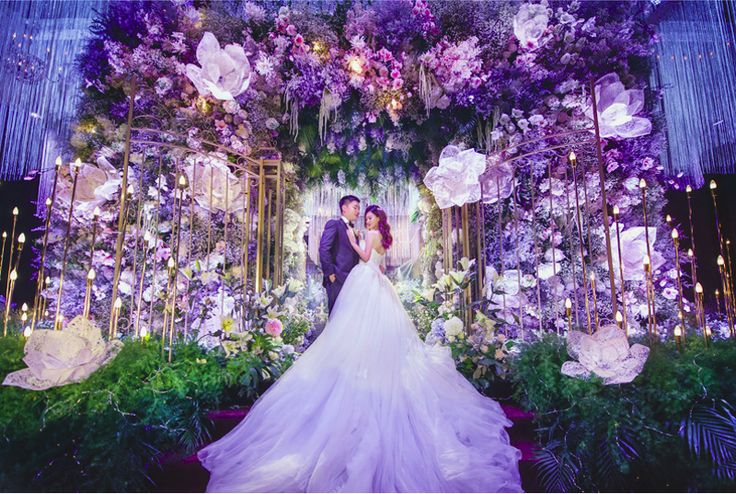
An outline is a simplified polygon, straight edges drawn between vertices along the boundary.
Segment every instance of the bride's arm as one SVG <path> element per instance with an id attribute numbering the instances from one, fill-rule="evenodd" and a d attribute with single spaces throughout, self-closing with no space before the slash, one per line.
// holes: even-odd
<path id="1" fill-rule="evenodd" d="M 348 237 L 354 249 L 359 255 L 362 260 L 367 262 L 370 258 L 372 253 L 374 243 L 376 236 L 373 232 L 369 232 L 366 234 L 365 245 L 365 249 L 361 249 L 358 243 L 352 230 L 348 230 Z"/>

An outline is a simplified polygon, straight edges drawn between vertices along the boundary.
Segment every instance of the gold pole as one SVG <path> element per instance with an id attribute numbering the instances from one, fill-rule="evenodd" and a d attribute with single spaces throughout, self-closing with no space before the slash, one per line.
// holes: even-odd
<path id="1" fill-rule="evenodd" d="M 590 308 L 587 269 L 585 257 L 585 250 L 582 229 L 582 223 L 580 211 L 580 206 L 577 177 L 577 163 L 575 154 L 572 151 L 569 156 L 569 160 L 572 167 L 572 172 L 575 196 L 575 209 L 576 225 L 578 236 L 579 247 L 581 258 L 581 264 L 585 301 L 585 308 L 587 319 L 588 334 L 592 334 L 592 328 Z"/>
<path id="2" fill-rule="evenodd" d="M 618 258 L 621 292 L 622 310 L 622 322 L 628 339 L 627 310 L 625 296 L 624 268 L 622 258 L 620 234 L 620 225 L 618 219 L 619 213 L 619 209 L 616 204 L 613 208 L 613 214 L 616 231 Z"/>
<path id="3" fill-rule="evenodd" d="M 275 243 L 274 250 L 274 285 L 277 286 L 281 284 L 281 238 L 282 234 L 281 230 L 282 198 L 282 176 L 281 163 L 277 162 L 276 179 L 276 218 L 274 234 Z"/>
<path id="4" fill-rule="evenodd" d="M 572 303 L 569 297 L 565 299 L 565 306 L 566 314 L 568 322 L 568 332 L 572 332 Z"/>
<path id="5" fill-rule="evenodd" d="M 500 266 L 499 277 L 504 283 L 504 271 L 503 248 L 503 231 L 502 208 L 502 204 L 500 194 L 500 180 L 498 174 L 496 177 L 497 199 L 498 210 L 499 242 L 499 260 Z M 506 302 L 505 287 L 502 291 L 502 307 L 504 313 L 506 310 Z"/>
<path id="6" fill-rule="evenodd" d="M 599 316 L 597 310 L 597 302 L 596 283 L 595 272 L 591 270 L 589 277 L 591 285 L 592 301 L 592 307 L 594 315 L 594 327 L 597 332 L 599 325 Z M 620 311 L 616 312 L 620 314 Z"/>
<path id="7" fill-rule="evenodd" d="M 550 240 L 552 255 L 552 263 L 553 277 L 556 283 L 556 247 L 554 239 L 555 239 L 555 228 L 556 224 L 553 211 L 553 197 L 552 192 L 553 188 L 552 177 L 552 163 L 551 159 L 548 163 L 549 196 L 550 226 L 551 235 L 550 236 Z M 556 289 L 552 288 L 552 293 L 554 313 L 553 320 L 557 320 L 556 316 L 558 312 Z M 559 334 L 559 329 L 557 329 L 557 333 Z"/>
<path id="8" fill-rule="evenodd" d="M 229 196 L 229 168 L 226 176 L 225 191 L 225 205 L 223 218 L 224 224 L 224 239 L 223 262 L 223 266 L 222 270 L 223 274 L 223 280 L 224 280 L 227 267 L 228 236 L 229 214 L 230 209 Z M 224 317 L 224 301 L 225 293 L 224 282 L 220 294 L 220 316 Z"/>
<path id="9" fill-rule="evenodd" d="M 71 171 L 74 177 L 68 218 L 68 222 L 64 242 L 62 261 L 62 267 L 60 275 L 59 286 L 56 305 L 56 318 L 58 319 L 61 309 L 62 291 L 66 268 L 66 264 L 71 228 L 73 217 L 74 203 L 78 178 L 79 170 L 81 166 L 81 161 L 78 157 L 75 162 L 71 167 Z"/>
<path id="10" fill-rule="evenodd" d="M 475 216 L 476 238 L 476 246 L 477 260 L 476 264 L 477 270 L 477 294 L 478 300 L 483 300 L 483 292 L 485 268 L 485 249 L 483 248 L 484 242 L 483 221 L 483 217 L 481 201 L 475 202 Z"/>
<path id="11" fill-rule="evenodd" d="M 470 258 L 469 218 L 468 205 L 464 204 L 461 209 L 462 224 L 463 232 L 463 254 L 469 258 Z M 471 287 L 467 286 L 464 292 L 464 297 L 466 326 L 469 330 L 469 326 L 472 321 L 472 311 L 471 306 L 472 304 Z"/>
<path id="12" fill-rule="evenodd" d="M 608 216 L 608 206 L 605 176 L 605 164 L 603 160 L 597 104 L 595 93 L 595 81 L 591 80 L 590 85 L 592 104 L 592 109 L 594 124 L 596 148 L 599 167 L 599 179 L 601 191 L 601 205 L 606 245 L 607 258 L 609 271 L 609 278 L 612 301 L 612 311 L 615 315 L 618 309 L 616 297 L 615 277 L 614 273 L 612 257 L 612 249 L 610 235 L 610 230 Z"/>
<path id="13" fill-rule="evenodd" d="M 208 272 L 210 268 L 210 259 L 212 251 L 211 248 L 212 226 L 213 206 L 213 198 L 214 176 L 214 166 L 209 166 L 210 176 L 209 198 L 208 219 L 207 246 L 207 257 L 206 268 Z M 226 174 L 226 183 L 228 178 Z"/>
<path id="14" fill-rule="evenodd" d="M 513 226 L 515 235 L 517 242 L 515 252 L 517 272 L 517 278 L 519 298 L 520 301 L 519 306 L 519 322 L 521 339 L 523 340 L 525 331 L 523 315 L 524 305 L 521 301 L 521 296 L 523 292 L 521 281 L 521 271 L 519 251 L 520 245 L 518 241 L 518 227 L 519 217 L 518 219 L 519 209 L 518 190 L 516 184 L 515 176 L 513 179 L 513 188 L 512 195 L 514 203 Z"/>
<path id="15" fill-rule="evenodd" d="M 17 278 L 17 272 L 14 268 L 10 273 L 8 280 L 9 284 L 5 304 L 4 326 L 3 337 L 7 336 L 9 314 L 12 301 L 12 297 L 15 285 Z"/>
<path id="16" fill-rule="evenodd" d="M 567 209 L 566 211 L 569 249 L 571 254 L 570 261 L 572 274 L 573 296 L 575 304 L 575 311 L 576 327 L 580 327 L 579 318 L 579 310 L 578 295 L 576 285 L 577 281 L 575 260 L 571 253 L 574 251 L 572 236 L 572 222 L 570 218 L 570 212 L 572 208 L 570 200 L 569 185 L 570 187 L 567 169 L 564 170 L 565 188 Z M 581 263 L 584 263 L 584 259 L 581 259 Z"/>
<path id="17" fill-rule="evenodd" d="M 155 318 L 154 305 L 157 287 L 157 272 L 158 264 L 157 260 L 158 244 L 158 235 L 157 231 L 161 218 L 161 208 L 159 208 L 159 212 L 156 220 L 156 224 L 153 230 L 154 243 L 153 252 L 152 282 L 148 321 L 149 327 L 149 334 L 154 334 L 154 322 Z M 161 193 L 161 187 L 163 160 L 159 153 L 158 160 L 159 164 L 157 178 L 157 200 L 160 201 Z M 166 325 L 164 324 L 161 333 L 162 339 L 164 338 Z"/>
<path id="18" fill-rule="evenodd" d="M 59 170 L 62 164 L 61 156 L 58 156 L 55 164 L 55 171 L 51 197 L 46 199 L 46 215 L 44 233 L 42 244 L 42 252 L 37 279 L 32 316 L 31 331 L 35 330 L 37 318 L 42 316 L 43 313 L 39 313 L 39 306 L 41 294 L 43 287 L 46 254 L 48 242 L 48 237 L 53 205 L 55 201 L 58 181 Z M 2 261 L 0 257 L 0 270 L 2 266 Z"/>
<path id="19" fill-rule="evenodd" d="M 87 279 L 85 297 L 84 301 L 83 316 L 85 318 L 89 318 L 90 311 L 91 305 L 91 297 L 92 287 L 96 274 L 93 268 L 88 269 Z"/>
<path id="20" fill-rule="evenodd" d="M 136 286 L 137 266 L 137 258 L 140 240 L 140 231 L 142 228 L 142 211 L 143 189 L 143 177 L 144 173 L 142 164 L 139 173 L 139 177 L 138 198 L 136 216 L 136 228 L 134 248 L 132 272 L 132 280 L 131 287 Z M 129 314 L 128 329 L 133 322 L 134 305 L 131 300 Z"/>
<path id="21" fill-rule="evenodd" d="M 187 269 L 191 266 L 191 257 L 193 242 L 194 210 L 194 196 L 196 192 L 196 178 L 197 164 L 195 161 L 192 166 L 192 182 L 189 200 L 189 211 L 188 234 L 188 242 L 186 264 Z M 189 304 L 187 306 L 184 321 L 184 334 L 185 340 L 188 336 L 188 330 L 190 310 Z M 187 276 L 186 281 L 187 294 L 189 292 L 190 284 L 190 278 Z"/>
<path id="22" fill-rule="evenodd" d="M 161 335 L 161 355 L 164 359 L 165 352 L 166 340 L 169 326 L 168 322 L 169 316 L 169 303 L 171 296 L 172 280 L 174 276 L 175 264 L 172 256 L 168 258 L 167 265 L 167 284 L 165 301 L 164 312 L 164 317 Z"/>
<path id="23" fill-rule="evenodd" d="M 540 254 L 537 236 L 536 223 L 535 215 L 536 216 L 535 188 L 534 177 L 530 172 L 530 184 L 532 227 L 533 244 L 535 259 L 535 272 L 537 297 L 538 315 L 539 328 L 540 334 L 543 330 L 543 316 L 541 298 L 541 284 L 539 280 L 539 256 Z"/>
<path id="24" fill-rule="evenodd" d="M 678 289 L 679 296 L 678 301 L 678 307 L 680 316 L 683 321 L 683 338 L 686 334 L 684 322 L 683 292 L 681 278 L 681 268 L 679 258 L 679 235 L 677 229 L 673 228 L 671 235 L 673 242 L 675 251 L 676 261 L 676 278 Z M 695 302 L 697 305 L 697 298 Z"/>
<path id="25" fill-rule="evenodd" d="M 9 293 L 10 283 L 10 274 L 12 270 L 14 254 L 14 248 L 15 234 L 17 222 L 17 218 L 19 214 L 19 210 L 18 207 L 14 207 L 12 211 L 13 220 L 12 225 L 10 240 L 10 249 L 9 262 L 7 270 L 6 281 L 6 301 Z"/>
<path id="26" fill-rule="evenodd" d="M 265 188 L 265 170 L 262 158 L 259 162 L 259 182 L 258 186 L 257 225 L 256 265 L 255 291 L 259 294 L 262 288 L 263 274 L 263 240 Z"/>
<path id="27" fill-rule="evenodd" d="M 265 258 L 265 278 L 270 280 L 271 276 L 271 271 L 270 267 L 271 257 L 271 241 L 272 219 L 272 211 L 273 191 L 269 189 L 268 194 L 266 221 L 266 229 Z"/>
<path id="28" fill-rule="evenodd" d="M 694 226 L 692 215 L 692 206 L 691 201 L 692 187 L 689 185 L 686 186 L 686 195 L 688 207 L 688 213 L 690 232 L 690 242 L 692 251 L 692 255 L 690 256 L 691 264 L 691 273 L 693 285 L 695 287 L 698 281 L 697 274 L 697 261 L 695 241 Z"/>
<path id="29" fill-rule="evenodd" d="M 179 255 L 181 239 L 182 207 L 185 190 L 188 186 L 186 175 L 180 174 L 177 181 L 177 187 L 179 190 L 179 199 L 178 208 L 176 213 L 177 217 L 176 236 L 176 245 L 174 255 L 174 264 L 171 312 L 169 338 L 170 343 L 169 350 L 168 361 L 171 362 L 172 356 L 172 346 L 176 315 L 176 304 L 178 283 L 179 261 Z"/>
<path id="30" fill-rule="evenodd" d="M 118 285 L 120 276 L 124 243 L 127 229 L 126 206 L 128 182 L 128 176 L 130 153 L 130 146 L 134 105 L 135 90 L 133 90 L 129 96 L 129 102 L 127 126 L 126 131 L 123 166 L 123 173 L 121 186 L 119 211 L 116 243 L 115 266 L 113 280 L 111 300 L 117 303 L 118 295 Z M 116 326 L 113 322 L 115 311 L 113 306 L 109 330 L 109 339 L 114 337 Z"/>
<path id="31" fill-rule="evenodd" d="M 147 264 L 148 254 L 148 247 L 150 240 L 150 235 L 148 229 L 144 234 L 143 240 L 144 244 L 143 257 L 143 263 L 139 285 L 138 295 L 136 307 L 135 330 L 135 336 L 140 337 L 140 321 L 143 290 Z M 151 296 L 153 297 L 153 292 Z"/>
<path id="32" fill-rule="evenodd" d="M 639 186 L 642 192 L 642 201 L 645 230 L 646 251 L 648 260 L 651 262 L 652 259 L 651 254 L 650 243 L 648 231 L 648 218 L 647 213 L 646 190 L 647 186 L 646 181 L 642 178 L 640 181 Z M 655 314 L 656 310 L 654 295 L 654 289 L 651 268 L 649 274 L 650 280 L 649 282 L 651 286 L 652 296 L 650 302 L 651 306 L 650 325 L 651 326 L 650 330 L 653 334 L 656 333 L 656 318 Z"/>
<path id="33" fill-rule="evenodd" d="M 249 251 L 251 228 L 251 218 L 252 214 L 251 207 L 251 182 L 250 178 L 246 173 L 246 185 L 245 206 L 244 210 L 245 212 L 245 227 L 242 253 L 243 263 L 243 293 L 247 293 L 247 288 L 249 264 Z"/>

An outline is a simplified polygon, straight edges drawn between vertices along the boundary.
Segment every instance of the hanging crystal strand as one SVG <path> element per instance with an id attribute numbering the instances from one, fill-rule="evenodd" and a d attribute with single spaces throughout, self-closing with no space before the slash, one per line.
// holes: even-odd
<path id="1" fill-rule="evenodd" d="M 660 109 L 665 115 L 669 150 L 662 158 L 665 168 L 672 176 L 682 171 L 697 186 L 703 185 L 703 173 L 733 173 L 736 156 L 736 110 L 731 101 L 736 91 L 736 34 L 732 21 L 736 13 L 733 2 L 697 2 L 668 2 L 658 9 L 660 39 L 657 45 L 656 58 L 651 77 L 652 88 L 662 91 Z"/>

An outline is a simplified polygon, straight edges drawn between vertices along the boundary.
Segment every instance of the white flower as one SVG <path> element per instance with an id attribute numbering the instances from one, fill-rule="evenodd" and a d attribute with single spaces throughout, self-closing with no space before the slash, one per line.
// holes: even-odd
<path id="1" fill-rule="evenodd" d="M 642 110 L 644 106 L 644 92 L 640 90 L 626 90 L 617 73 L 610 73 L 597 80 L 595 87 L 595 93 L 601 137 L 606 138 L 613 137 L 628 138 L 637 137 L 649 134 L 652 128 L 651 122 L 647 118 L 633 116 Z M 592 103 L 586 108 L 586 115 L 591 119 L 593 118 Z"/>
<path id="2" fill-rule="evenodd" d="M 513 30 L 522 47 L 533 49 L 538 47 L 540 39 L 543 35 L 547 27 L 549 20 L 549 15 L 548 10 L 545 5 L 539 4 L 522 4 L 518 12 L 513 19 Z"/>
<path id="3" fill-rule="evenodd" d="M 167 77 L 162 77 L 157 79 L 155 83 L 155 91 L 158 96 L 164 96 L 173 86 L 173 82 Z"/>
<path id="4" fill-rule="evenodd" d="M 624 331 L 619 328 L 613 323 L 599 328 L 593 336 L 577 331 L 573 331 L 568 334 L 568 353 L 579 362 L 567 361 L 562 365 L 561 373 L 570 377 L 586 378 L 593 374 L 603 379 L 605 385 L 629 383 L 642 371 L 649 354 L 649 348 L 639 344 L 635 344 L 630 347 Z"/>
<path id="5" fill-rule="evenodd" d="M 104 157 L 98 157 L 97 166 L 87 163 L 82 163 L 78 171 L 77 188 L 76 188 L 74 205 L 76 213 L 81 216 L 92 214 L 95 207 L 101 206 L 106 202 L 114 199 L 121 185 L 122 181 L 116 168 Z M 73 186 L 73 177 L 69 176 L 68 180 L 60 180 L 58 185 L 57 196 L 66 206 L 70 204 Z"/>
<path id="6" fill-rule="evenodd" d="M 472 149 L 463 151 L 456 146 L 450 145 L 443 149 L 439 161 L 439 165 L 430 169 L 424 179 L 425 185 L 431 190 L 440 209 L 445 209 L 453 205 L 461 206 L 467 203 L 477 202 L 481 197 L 481 189 L 479 177 L 486 167 L 486 159 L 484 155 L 476 152 Z"/>
<path id="7" fill-rule="evenodd" d="M 199 206 L 207 210 L 211 209 L 223 211 L 227 210 L 231 212 L 243 210 L 243 202 L 241 182 L 230 170 L 225 161 L 214 157 L 202 157 L 197 155 L 187 158 L 188 165 L 184 167 L 195 200 Z"/>
<path id="8" fill-rule="evenodd" d="M 186 70 L 187 75 L 194 84 L 202 96 L 212 95 L 215 99 L 230 100 L 243 93 L 249 86 L 251 78 L 251 68 L 242 46 L 234 44 L 229 44 L 222 50 L 216 38 L 211 32 L 206 32 L 197 48 L 197 59 L 201 67 L 187 63 Z"/>
<path id="9" fill-rule="evenodd" d="M 621 232 L 621 255 L 624 267 L 624 280 L 643 280 L 645 274 L 643 262 L 644 258 L 647 254 L 645 227 L 632 227 Z M 649 226 L 649 236 L 651 259 L 651 269 L 656 270 L 664 264 L 665 260 L 663 256 L 658 252 L 654 250 L 654 246 L 656 239 L 656 228 Z M 611 230 L 612 256 L 614 272 L 619 274 L 618 250 L 617 235 L 615 229 Z"/>
<path id="10" fill-rule="evenodd" d="M 444 327 L 445 335 L 450 342 L 454 341 L 463 331 L 464 327 L 463 321 L 456 316 L 454 316 L 448 320 L 444 323 Z"/>
<path id="11" fill-rule="evenodd" d="M 266 78 L 270 77 L 274 70 L 276 63 L 274 59 L 265 53 L 261 53 L 255 64 L 255 71 L 260 75 Z"/>
<path id="12" fill-rule="evenodd" d="M 270 130 L 276 130 L 279 126 L 280 125 L 278 121 L 274 118 L 270 118 L 265 121 L 265 126 Z"/>
<path id="13" fill-rule="evenodd" d="M 223 109 L 228 113 L 233 114 L 237 113 L 241 109 L 239 104 L 234 100 L 227 100 L 223 105 Z"/>

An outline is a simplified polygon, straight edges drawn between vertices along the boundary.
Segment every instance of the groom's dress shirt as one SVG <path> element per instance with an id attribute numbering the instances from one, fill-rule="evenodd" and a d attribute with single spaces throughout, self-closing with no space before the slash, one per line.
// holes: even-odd
<path id="1" fill-rule="evenodd" d="M 354 226 L 345 216 L 341 216 L 342 221 L 351 228 L 354 228 Z"/>

